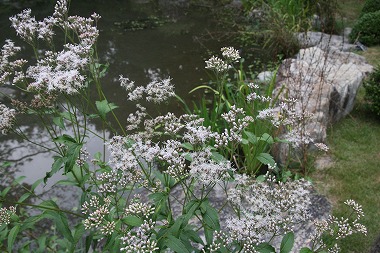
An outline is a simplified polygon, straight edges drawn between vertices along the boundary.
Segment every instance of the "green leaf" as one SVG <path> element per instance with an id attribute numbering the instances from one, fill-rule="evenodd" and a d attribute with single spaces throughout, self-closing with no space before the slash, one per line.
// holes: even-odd
<path id="1" fill-rule="evenodd" d="M 31 194 L 32 193 L 28 192 L 24 194 L 19 198 L 18 202 L 21 203 L 23 202 L 31 196 Z"/>
<path id="2" fill-rule="evenodd" d="M 114 109 L 118 108 L 119 107 L 112 103 L 108 103 L 108 101 L 107 100 L 104 100 L 100 101 L 96 101 L 95 103 L 98 110 L 99 114 L 102 119 L 104 119 L 106 118 L 106 114 Z"/>
<path id="3" fill-rule="evenodd" d="M 262 163 L 268 165 L 272 165 L 272 167 L 275 163 L 275 162 L 272 156 L 268 153 L 260 153 L 256 158 Z"/>
<path id="4" fill-rule="evenodd" d="M 51 177 L 63 167 L 64 162 L 64 158 L 62 157 L 55 156 L 54 158 L 54 162 L 52 166 L 52 168 L 50 172 L 46 172 L 46 174 L 43 180 L 46 185 L 47 179 Z"/>
<path id="5" fill-rule="evenodd" d="M 143 220 L 140 218 L 136 216 L 127 216 L 121 220 L 123 221 L 123 222 L 130 226 L 137 227 L 141 225 L 142 223 L 143 225 Z"/>
<path id="6" fill-rule="evenodd" d="M 204 244 L 203 240 L 201 238 L 197 232 L 191 229 L 188 229 L 183 232 L 184 233 L 186 233 L 189 238 L 193 241 L 200 244 Z"/>
<path id="7" fill-rule="evenodd" d="M 44 180 L 42 179 L 38 179 L 36 182 L 35 181 L 31 187 L 31 191 L 33 192 L 36 188 L 39 184 L 40 186 L 40 183 Z"/>
<path id="8" fill-rule="evenodd" d="M 182 143 L 181 146 L 186 149 L 190 150 L 194 150 L 194 148 L 192 144 L 187 142 L 186 143 Z"/>
<path id="9" fill-rule="evenodd" d="M 71 172 L 80 154 L 80 151 L 83 145 L 84 144 L 80 144 L 74 143 L 70 145 L 69 145 L 65 159 L 64 173 Z"/>
<path id="10" fill-rule="evenodd" d="M 12 228 L 9 233 L 7 241 L 8 245 L 7 243 L 8 247 L 7 245 L 8 252 L 12 252 L 12 249 L 15 243 L 16 238 L 20 230 L 20 225 L 18 224 Z"/>
<path id="11" fill-rule="evenodd" d="M 178 253 L 190 253 L 190 252 L 187 248 L 182 242 L 181 240 L 171 235 L 168 235 L 166 240 L 165 241 L 165 245 L 171 249 Z"/>
<path id="12" fill-rule="evenodd" d="M 18 177 L 14 180 L 12 184 L 13 186 L 18 185 L 20 185 L 20 182 L 24 180 L 26 177 L 27 176 L 21 176 L 19 177 Z"/>
<path id="13" fill-rule="evenodd" d="M 275 248 L 268 243 L 262 243 L 260 244 L 255 248 L 258 252 L 263 253 L 275 253 Z"/>
<path id="14" fill-rule="evenodd" d="M 299 253 L 312 253 L 314 252 L 310 249 L 306 247 L 305 247 L 301 248 L 301 249 Z"/>
<path id="15" fill-rule="evenodd" d="M 252 143 L 252 144 L 256 144 L 257 143 L 257 139 L 256 135 L 251 132 L 247 131 L 244 131 L 244 132 L 246 135 L 248 139 L 248 141 Z"/>
<path id="16" fill-rule="evenodd" d="M 292 232 L 290 232 L 285 235 L 284 236 L 281 242 L 280 251 L 280 253 L 288 253 L 292 250 L 294 243 L 294 233 Z"/>
<path id="17" fill-rule="evenodd" d="M 215 208 L 210 205 L 208 201 L 204 201 L 201 205 L 203 222 L 204 222 L 204 230 L 207 244 L 211 244 L 213 240 L 213 235 L 214 231 L 220 230 L 220 226 L 218 213 Z"/>
<path id="18" fill-rule="evenodd" d="M 247 139 L 243 138 L 242 138 L 241 142 L 243 145 L 247 145 L 249 142 Z"/>
<path id="19" fill-rule="evenodd" d="M 274 142 L 273 137 L 268 134 L 269 133 L 265 133 L 258 139 L 266 142 L 269 144 L 273 144 Z"/>
<path id="20" fill-rule="evenodd" d="M 63 130 L 65 129 L 64 120 L 63 122 L 63 117 L 61 116 L 59 117 L 57 117 L 53 118 L 53 123 L 61 129 Z"/>
<path id="21" fill-rule="evenodd" d="M 211 156 L 212 160 L 213 160 L 217 162 L 222 162 L 226 160 L 225 157 L 217 152 L 211 152 L 212 154 Z"/>
<path id="22" fill-rule="evenodd" d="M 56 225 L 57 229 L 63 236 L 66 239 L 70 242 L 73 243 L 74 241 L 74 239 L 71 233 L 68 223 L 67 217 L 62 212 L 50 210 L 45 210 L 43 215 L 44 215 L 45 218 L 49 218 L 53 220 L 54 220 L 54 224 Z M 58 205 L 57 208 L 58 210 Z"/>
<path id="23" fill-rule="evenodd" d="M 59 136 L 55 138 L 54 137 L 54 142 L 62 143 L 66 145 L 73 143 L 77 143 L 77 141 L 72 137 L 66 134 L 61 135 L 63 136 Z"/>
<path id="24" fill-rule="evenodd" d="M 207 85 L 202 85 L 198 86 L 191 90 L 189 93 L 191 93 L 199 89 L 208 89 L 213 91 L 215 95 L 218 95 L 219 93 L 218 91 L 214 89 Z"/>
<path id="25" fill-rule="evenodd" d="M 1 193 L 1 197 L 5 197 L 11 188 L 10 186 L 6 187 Z"/>

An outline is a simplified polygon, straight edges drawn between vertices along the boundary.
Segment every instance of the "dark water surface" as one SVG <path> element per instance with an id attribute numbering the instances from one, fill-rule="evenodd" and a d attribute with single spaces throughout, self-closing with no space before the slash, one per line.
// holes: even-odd
<path id="1" fill-rule="evenodd" d="M 124 120 L 128 114 L 135 111 L 135 105 L 126 101 L 126 93 L 121 89 L 117 80 L 120 73 L 134 81 L 139 85 L 146 85 L 152 77 L 157 77 L 165 78 L 170 76 L 176 88 L 176 93 L 187 100 L 198 99 L 194 95 L 188 93 L 191 89 L 201 84 L 207 80 L 207 75 L 204 69 L 204 60 L 208 58 L 210 52 L 218 52 L 221 46 L 229 46 L 214 40 L 202 40 L 204 36 L 216 30 L 218 26 L 208 7 L 190 6 L 188 1 L 147 1 L 143 0 L 125 1 L 109 0 L 83 1 L 71 0 L 70 15 L 80 15 L 86 17 L 95 12 L 102 16 L 99 22 L 100 36 L 98 43 L 99 54 L 104 63 L 108 62 L 110 65 L 108 74 L 103 80 L 104 89 L 109 101 L 113 102 L 121 107 L 116 111 Z M 26 176 L 25 184 L 33 184 L 38 178 L 43 178 L 46 172 L 50 170 L 53 160 L 50 154 L 11 135 L 0 136 L 0 164 L 6 161 L 10 161 L 10 166 L 6 170 L 0 169 L 0 185 L 7 185 L 20 175 Z M 8 17 L 19 13 L 22 9 L 14 8 L 17 4 L 11 1 L 2 1 L 9 4 L 0 10 L 0 44 L 4 45 L 4 40 L 8 38 L 15 40 L 15 32 L 11 29 Z M 37 122 L 26 118 L 17 121 L 24 131 L 36 142 L 49 142 L 50 139 Z M 39 20 L 46 16 L 52 15 L 55 3 L 45 2 L 36 6 L 31 6 L 33 15 Z M 86 146 L 89 152 L 94 153 L 102 149 L 103 144 L 100 140 L 91 137 Z M 39 194 L 50 189 L 52 185 L 63 176 L 55 175 L 48 183 L 46 187 L 38 187 Z M 174 103 L 160 109 L 164 110 L 179 111 L 178 105 Z M 89 128 L 95 131 L 98 127 L 94 124 L 90 124 Z M 156 107 L 148 108 L 155 115 Z"/>

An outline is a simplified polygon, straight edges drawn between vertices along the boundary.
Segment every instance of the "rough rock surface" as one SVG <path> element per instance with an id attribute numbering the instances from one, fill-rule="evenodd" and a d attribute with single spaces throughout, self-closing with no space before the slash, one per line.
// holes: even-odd
<path id="1" fill-rule="evenodd" d="M 326 34 L 321 32 L 311 32 L 301 33 L 297 34 L 297 38 L 299 42 L 301 47 L 304 48 L 312 47 L 316 46 L 324 50 L 329 49 L 334 49 L 342 51 L 351 51 L 355 49 L 358 45 L 348 43 L 349 41 L 348 36 L 351 30 L 350 28 L 346 28 L 343 36 Z"/>
<path id="2" fill-rule="evenodd" d="M 276 79 L 277 91 L 284 89 L 279 97 L 296 98 L 298 102 L 296 108 L 296 112 L 307 112 L 313 115 L 303 126 L 304 131 L 309 133 L 314 142 L 325 142 L 326 138 L 326 130 L 328 126 L 350 113 L 354 106 L 355 99 L 358 89 L 366 75 L 373 70 L 373 67 L 367 63 L 363 57 L 351 52 L 344 52 L 333 47 L 324 50 L 317 46 L 301 49 L 294 59 L 288 59 L 284 60 L 277 73 Z M 276 148 L 277 152 L 275 156 L 279 163 L 283 163 L 287 158 L 288 153 L 284 144 L 282 147 Z"/>

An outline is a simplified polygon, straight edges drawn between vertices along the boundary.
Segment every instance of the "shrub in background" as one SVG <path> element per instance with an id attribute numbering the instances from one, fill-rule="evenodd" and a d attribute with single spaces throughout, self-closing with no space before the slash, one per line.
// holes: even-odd
<path id="1" fill-rule="evenodd" d="M 366 14 L 361 17 L 354 26 L 350 35 L 350 40 L 353 42 L 357 40 L 359 40 L 359 41 L 367 46 L 371 46 L 378 45 L 380 44 L 380 11 L 376 11 L 376 12 Z"/>
<path id="2" fill-rule="evenodd" d="M 364 4 L 364 5 L 361 12 L 361 16 L 366 15 L 364 14 L 375 12 L 380 10 L 380 0 L 367 0 Z"/>
<path id="3" fill-rule="evenodd" d="M 369 102 L 368 105 L 369 109 L 376 114 L 380 116 L 380 66 L 378 65 L 375 70 L 375 71 L 371 73 L 368 79 L 363 83 L 366 92 L 365 95 L 365 99 Z"/>

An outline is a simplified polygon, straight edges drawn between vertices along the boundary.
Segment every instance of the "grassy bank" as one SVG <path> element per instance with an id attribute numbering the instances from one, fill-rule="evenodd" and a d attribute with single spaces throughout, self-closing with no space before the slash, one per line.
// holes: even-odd
<path id="1" fill-rule="evenodd" d="M 315 171 L 312 176 L 318 189 L 327 196 L 333 204 L 333 211 L 334 215 L 340 216 L 344 214 L 345 210 L 343 202 L 347 199 L 353 199 L 363 205 L 363 209 L 366 215 L 363 220 L 368 229 L 368 236 L 364 238 L 361 236 L 354 236 L 347 238 L 342 246 L 342 252 L 355 252 L 359 253 L 368 252 L 375 239 L 380 233 L 380 142 L 380 119 L 373 116 L 366 111 L 361 102 L 349 116 L 337 124 L 330 128 L 328 135 L 328 143 L 330 147 L 330 154 L 335 162 L 332 166 L 321 171 Z"/>
<path id="2" fill-rule="evenodd" d="M 346 199 L 353 199 L 363 205 L 363 209 L 366 215 L 363 220 L 364 225 L 368 227 L 368 236 L 364 237 L 360 235 L 347 238 L 343 243 L 341 252 L 349 252 L 364 253 L 369 251 L 375 240 L 380 234 L 380 132 L 380 118 L 375 116 L 366 110 L 363 98 L 365 89 L 361 88 L 356 105 L 352 113 L 338 123 L 331 127 L 328 133 L 328 144 L 330 148 L 330 155 L 334 162 L 330 167 L 325 169 L 316 171 L 312 174 L 315 184 L 322 194 L 323 192 L 333 204 L 333 214 L 339 216 L 344 215 L 346 209 L 343 203 Z M 340 11 L 342 16 L 345 17 L 347 26 L 352 26 L 359 14 L 365 0 L 339 0 Z M 372 65 L 379 64 L 380 47 L 373 47 L 362 53 Z"/>

